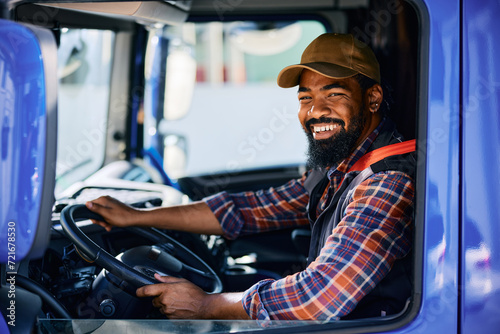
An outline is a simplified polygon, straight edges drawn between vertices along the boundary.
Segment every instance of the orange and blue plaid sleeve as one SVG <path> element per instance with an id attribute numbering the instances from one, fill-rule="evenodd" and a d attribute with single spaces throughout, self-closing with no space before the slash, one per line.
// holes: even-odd
<path id="1" fill-rule="evenodd" d="M 278 280 L 265 280 L 257 283 L 245 292 L 242 301 L 244 308 L 251 317 L 262 321 L 277 320 L 335 320 L 351 312 L 358 302 L 375 287 L 390 270 L 395 260 L 403 257 L 409 252 L 411 245 L 414 186 L 411 178 L 401 172 L 390 171 L 375 174 L 357 187 L 347 208 L 343 220 L 335 227 L 318 256 L 305 270 Z"/>
<path id="2" fill-rule="evenodd" d="M 254 192 L 230 193 L 224 192 L 205 198 L 204 200 L 218 219 L 224 232 L 224 236 L 229 239 L 234 239 L 241 235 L 250 234 L 290 227 L 309 224 L 306 208 L 309 200 L 309 196 L 303 185 L 306 173 L 301 179 L 294 179 L 282 186 Z"/>

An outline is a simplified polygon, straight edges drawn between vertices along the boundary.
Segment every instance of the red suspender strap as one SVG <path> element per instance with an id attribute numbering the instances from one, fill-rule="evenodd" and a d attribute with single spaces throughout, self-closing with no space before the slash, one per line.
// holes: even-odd
<path id="1" fill-rule="evenodd" d="M 361 171 L 365 169 L 371 165 L 385 158 L 390 156 L 403 154 L 413 152 L 416 150 L 416 140 L 415 139 L 406 141 L 382 147 L 378 149 L 369 152 L 364 155 L 350 168 L 348 172 L 355 171 Z"/>

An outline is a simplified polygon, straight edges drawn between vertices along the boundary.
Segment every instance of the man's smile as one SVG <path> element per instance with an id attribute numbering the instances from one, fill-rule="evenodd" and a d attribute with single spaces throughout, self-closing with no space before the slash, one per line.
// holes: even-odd
<path id="1" fill-rule="evenodd" d="M 319 140 L 326 139 L 330 137 L 336 133 L 340 130 L 340 125 L 336 123 L 332 124 L 333 123 L 326 124 L 322 123 L 324 124 L 318 124 L 312 125 L 310 126 L 310 130 L 312 134 L 314 139 Z"/>

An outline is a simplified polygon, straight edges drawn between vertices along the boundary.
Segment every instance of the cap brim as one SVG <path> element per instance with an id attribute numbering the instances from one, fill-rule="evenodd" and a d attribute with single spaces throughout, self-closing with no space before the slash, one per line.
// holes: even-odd
<path id="1" fill-rule="evenodd" d="M 327 77 L 339 79 L 351 77 L 359 73 L 352 69 L 344 67 L 329 63 L 319 62 L 314 63 L 300 64 L 288 66 L 281 70 L 277 78 L 277 82 L 280 87 L 284 88 L 288 88 L 293 87 L 299 84 L 299 79 L 301 74 L 304 69 L 310 70 Z"/>

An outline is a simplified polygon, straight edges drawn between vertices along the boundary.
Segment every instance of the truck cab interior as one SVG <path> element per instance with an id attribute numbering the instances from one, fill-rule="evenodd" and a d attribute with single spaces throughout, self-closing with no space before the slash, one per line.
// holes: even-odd
<path id="1" fill-rule="evenodd" d="M 40 298 L 35 314 L 23 324 L 29 328 L 37 325 L 41 333 L 70 332 L 102 332 L 126 330 L 210 333 L 266 330 L 289 333 L 311 331 L 367 332 L 393 330 L 404 326 L 419 313 L 421 284 L 423 198 L 425 169 L 418 167 L 414 259 L 414 293 L 406 308 L 394 316 L 320 323 L 312 321 L 277 322 L 266 326 L 253 321 L 167 321 L 148 301 L 137 298 L 133 292 L 138 285 L 151 283 L 150 270 L 186 277 L 210 292 L 242 291 L 264 278 L 279 279 L 304 268 L 308 246 L 307 230 L 283 230 L 229 240 L 219 237 L 151 229 L 114 229 L 110 232 L 92 224 L 80 204 L 103 195 L 110 195 L 140 209 L 188 203 L 222 191 L 235 192 L 278 186 L 305 173 L 306 140 L 298 121 L 296 90 L 279 88 L 275 80 L 281 68 L 298 62 L 306 45 L 323 32 L 351 33 L 373 49 L 380 63 L 382 79 L 391 106 L 388 114 L 406 139 L 416 139 L 419 166 L 425 165 L 426 149 L 418 140 L 427 138 L 426 120 L 429 29 L 426 8 L 420 0 L 312 0 L 308 1 L 244 0 L 142 1 L 47 1 L 25 0 L 5 3 L 2 17 L 22 27 L 11 46 L 1 50 L 2 59 L 13 59 L 27 50 L 22 34 L 35 32 L 41 64 L 36 65 L 45 84 L 35 92 L 25 68 L 2 70 L 4 83 L 10 79 L 16 93 L 41 96 L 41 101 L 10 96 L 15 114 L 43 104 L 43 110 L 17 122 L 39 127 L 38 138 L 27 139 L 21 125 L 3 141 L 3 155 L 9 155 L 8 145 L 19 145 L 15 161 L 0 170 L 17 175 L 9 184 L 11 192 L 25 176 L 27 190 L 9 198 L 5 189 L 1 202 L 18 207 L 32 203 L 18 219 L 34 220 L 30 228 L 39 228 L 35 238 L 27 237 L 26 254 L 17 253 L 17 287 Z M 160 249 L 165 256 L 153 262 L 146 260 L 150 251 Z M 23 226 L 18 221 L 17 240 L 22 240 Z M 28 84 L 17 84 L 13 78 L 27 80 Z M 14 119 L 13 115 L 4 117 L 4 125 Z M 29 192 L 35 182 L 40 192 Z M 25 199 L 28 193 L 34 196 L 30 202 Z M 18 176 L 14 170 L 25 165 Z"/>

